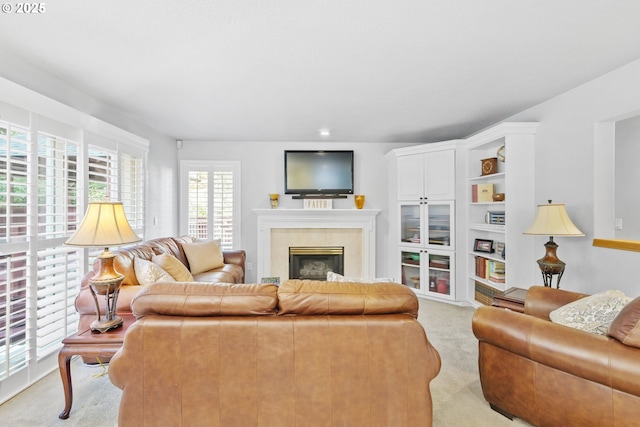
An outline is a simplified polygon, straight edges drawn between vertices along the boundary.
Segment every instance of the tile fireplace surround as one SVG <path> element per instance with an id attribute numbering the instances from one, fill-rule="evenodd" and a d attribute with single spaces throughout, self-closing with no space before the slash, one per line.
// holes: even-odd
<path id="1" fill-rule="evenodd" d="M 253 209 L 258 221 L 257 226 L 258 233 L 257 242 L 258 253 L 257 262 L 257 281 L 264 277 L 280 277 L 281 281 L 287 280 L 289 272 L 289 247 L 302 246 L 344 246 L 344 275 L 351 276 L 373 278 L 375 274 L 376 217 L 380 210 L 376 209 L 328 209 L 324 210 L 310 209 Z"/>

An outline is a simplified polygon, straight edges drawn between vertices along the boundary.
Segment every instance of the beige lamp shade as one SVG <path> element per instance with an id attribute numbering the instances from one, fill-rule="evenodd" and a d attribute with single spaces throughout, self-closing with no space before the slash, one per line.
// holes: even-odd
<path id="1" fill-rule="evenodd" d="M 141 240 L 135 233 L 128 223 L 122 202 L 91 202 L 89 205 L 80 226 L 76 231 L 65 243 L 66 245 L 89 247 L 104 247 L 121 245 L 140 241 Z"/>
<path id="2" fill-rule="evenodd" d="M 556 204 L 550 203 L 543 205 L 538 205 L 535 220 L 524 233 L 528 235 L 566 236 L 585 236 L 573 223 L 566 212 L 565 204 Z"/>

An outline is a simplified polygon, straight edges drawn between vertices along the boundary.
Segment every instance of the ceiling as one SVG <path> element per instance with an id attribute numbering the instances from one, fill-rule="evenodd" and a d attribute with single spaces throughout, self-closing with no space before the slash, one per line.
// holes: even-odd
<path id="1" fill-rule="evenodd" d="M 0 50 L 65 82 L 81 92 L 173 138 L 187 140 L 266 141 L 426 142 L 464 137 L 614 69 L 640 58 L 640 1 L 633 0 L 265 0 L 61 0 L 45 3 L 44 14 L 3 13 L 0 19 Z M 329 138 L 318 135 L 320 128 L 332 129 Z"/>

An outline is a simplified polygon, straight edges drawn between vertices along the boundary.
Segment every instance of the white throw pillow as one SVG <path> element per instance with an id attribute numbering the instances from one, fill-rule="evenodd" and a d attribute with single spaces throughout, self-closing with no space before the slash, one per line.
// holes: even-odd
<path id="1" fill-rule="evenodd" d="M 354 277 L 346 277 L 335 272 L 329 271 L 327 274 L 327 281 L 334 282 L 341 282 L 364 283 L 374 283 L 389 282 L 393 282 L 393 279 L 389 278 L 377 278 L 369 279 Z"/>
<path id="2" fill-rule="evenodd" d="M 158 265 L 172 276 L 176 281 L 181 282 L 193 282 L 194 278 L 186 266 L 175 257 L 173 255 L 166 253 L 158 255 L 154 255 L 152 258 L 152 262 Z"/>
<path id="3" fill-rule="evenodd" d="M 210 241 L 206 242 L 184 243 L 182 245 L 188 261 L 190 271 L 193 275 L 224 266 L 224 260 L 223 255 L 219 248 L 218 244 L 214 241 Z"/>
<path id="4" fill-rule="evenodd" d="M 152 262 L 138 257 L 134 257 L 134 270 L 138 281 L 142 286 L 160 282 L 175 282 L 176 280 L 166 271 L 156 264 Z"/>
<path id="5" fill-rule="evenodd" d="M 623 308 L 627 304 L 633 299 L 625 295 L 623 292 L 615 290 L 609 290 L 583 298 L 565 305 L 554 310 L 549 315 L 552 322 L 556 323 L 595 334 L 606 335 L 609 325 Z"/>

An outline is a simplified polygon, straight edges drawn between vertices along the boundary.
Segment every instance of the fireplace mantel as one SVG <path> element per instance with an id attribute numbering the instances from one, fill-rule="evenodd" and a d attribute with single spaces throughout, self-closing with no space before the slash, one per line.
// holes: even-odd
<path id="1" fill-rule="evenodd" d="M 254 209 L 253 211 L 257 216 L 257 248 L 258 252 L 257 263 L 257 278 L 271 277 L 271 229 L 285 229 L 289 228 L 304 229 L 336 229 L 340 228 L 353 229 L 360 229 L 362 236 L 362 265 L 361 270 L 363 276 L 373 278 L 375 274 L 376 217 L 380 210 L 376 209 L 286 209 L 281 208 L 277 209 Z"/>

